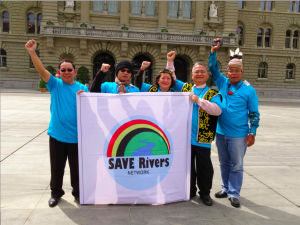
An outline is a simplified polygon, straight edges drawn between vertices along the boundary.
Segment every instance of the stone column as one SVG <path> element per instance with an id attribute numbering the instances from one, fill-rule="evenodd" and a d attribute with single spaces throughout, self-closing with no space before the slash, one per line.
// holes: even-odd
<path id="1" fill-rule="evenodd" d="M 199 34 L 202 30 L 204 26 L 204 2 L 202 1 L 196 1 L 196 5 L 195 20 L 195 25 L 194 32 L 195 34 Z"/>
<path id="2" fill-rule="evenodd" d="M 88 1 L 81 1 L 81 22 L 84 23 L 89 23 L 90 21 L 90 2 Z"/>
<path id="3" fill-rule="evenodd" d="M 42 1 L 42 7 L 43 17 L 41 22 L 40 33 L 43 33 L 44 31 L 44 27 L 47 26 L 46 22 L 49 21 L 53 22 L 54 24 L 54 26 L 59 26 L 58 21 L 58 2 L 56 1 Z"/>
<path id="4" fill-rule="evenodd" d="M 121 2 L 120 22 L 121 26 L 125 26 L 123 25 L 129 26 L 129 1 L 121 1 L 120 4 Z"/>
<path id="5" fill-rule="evenodd" d="M 157 32 L 160 32 L 162 28 L 163 29 L 166 29 L 167 28 L 167 24 L 168 8 L 168 1 L 159 1 L 158 4 L 159 2 L 159 6 L 158 21 L 158 25 Z"/>
<path id="6" fill-rule="evenodd" d="M 228 36 L 228 34 L 232 33 L 236 34 L 237 30 L 238 12 L 238 2 L 236 1 L 226 1 L 225 3 L 224 1 L 225 7 L 225 9 L 223 21 L 223 34 L 226 36 Z"/>

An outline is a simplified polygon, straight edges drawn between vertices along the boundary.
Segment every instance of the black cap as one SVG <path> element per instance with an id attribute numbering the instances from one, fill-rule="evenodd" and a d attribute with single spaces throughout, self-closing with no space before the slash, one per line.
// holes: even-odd
<path id="1" fill-rule="evenodd" d="M 120 62 L 119 62 L 117 66 L 116 67 L 116 77 L 120 69 L 125 68 L 129 69 L 131 72 L 132 74 L 133 72 L 133 68 L 132 63 L 128 62 L 130 61 L 124 60 Z"/>

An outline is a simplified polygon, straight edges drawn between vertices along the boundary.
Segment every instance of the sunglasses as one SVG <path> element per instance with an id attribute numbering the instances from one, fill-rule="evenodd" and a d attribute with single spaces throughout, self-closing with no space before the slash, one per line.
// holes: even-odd
<path id="1" fill-rule="evenodd" d="M 64 69 L 59 70 L 62 72 L 67 72 L 65 71 L 71 72 L 74 70 L 72 69 L 66 69 L 68 70 Z"/>
<path id="2" fill-rule="evenodd" d="M 129 70 L 124 69 L 120 69 L 120 71 L 124 73 L 125 72 L 127 72 L 129 74 L 133 73 Z"/>

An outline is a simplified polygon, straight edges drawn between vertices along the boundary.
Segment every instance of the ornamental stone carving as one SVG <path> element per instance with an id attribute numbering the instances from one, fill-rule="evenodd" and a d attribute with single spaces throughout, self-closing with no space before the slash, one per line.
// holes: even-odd
<path id="1" fill-rule="evenodd" d="M 127 57 L 128 53 L 128 42 L 122 42 L 121 45 L 121 56 L 123 57 Z"/>
<path id="2" fill-rule="evenodd" d="M 218 6 L 215 5 L 213 0 L 211 6 L 210 4 L 209 16 L 212 17 L 218 17 Z"/>

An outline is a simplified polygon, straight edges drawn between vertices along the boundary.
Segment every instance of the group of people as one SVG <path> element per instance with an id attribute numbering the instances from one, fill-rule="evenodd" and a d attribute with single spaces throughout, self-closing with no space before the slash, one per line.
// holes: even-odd
<path id="1" fill-rule="evenodd" d="M 209 70 L 206 65 L 200 62 L 193 66 L 191 76 L 194 84 L 185 83 L 177 79 L 175 73 L 174 60 L 176 55 L 174 51 L 167 53 L 167 66 L 156 76 L 154 85 L 143 83 L 143 73 L 150 66 L 150 62 L 144 61 L 135 78 L 135 85 L 129 83 L 133 73 L 133 65 L 128 61 L 121 61 L 116 67 L 116 75 L 115 82 L 103 82 L 107 72 L 111 65 L 103 63 L 91 85 L 90 92 L 123 94 L 135 92 L 194 92 L 189 98 L 193 103 L 191 143 L 191 174 L 190 197 L 196 196 L 198 184 L 200 197 L 205 205 L 212 206 L 213 202 L 210 196 L 214 171 L 211 159 L 211 143 L 215 139 L 218 150 L 222 180 L 222 190 L 215 194 L 215 198 L 228 198 L 234 207 L 240 207 L 239 197 L 243 179 L 243 161 L 247 148 L 253 145 L 255 141 L 256 130 L 259 125 L 258 99 L 254 88 L 246 81 L 242 82 L 243 72 L 243 65 L 240 57 L 233 57 L 227 65 L 227 78 L 220 72 L 216 58 L 216 52 L 220 47 L 220 43 L 216 46 L 212 46 L 209 58 Z M 64 60 L 59 63 L 59 69 L 57 73 L 61 79 L 54 78 L 44 67 L 35 52 L 36 44 L 35 40 L 29 40 L 25 46 L 31 57 L 34 65 L 44 81 L 51 95 L 51 118 L 48 131 L 50 150 L 51 178 L 50 184 L 51 190 L 51 197 L 48 202 L 50 207 L 56 206 L 64 193 L 62 188 L 65 165 L 68 157 L 70 168 L 72 191 L 75 200 L 79 202 L 79 185 L 77 119 L 76 93 L 89 92 L 87 87 L 74 80 L 77 73 L 73 61 Z M 219 91 L 214 90 L 207 86 L 206 82 L 209 77 L 209 71 Z"/>

